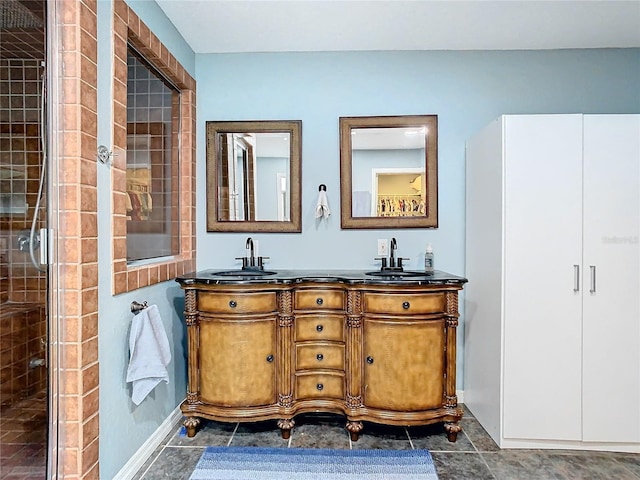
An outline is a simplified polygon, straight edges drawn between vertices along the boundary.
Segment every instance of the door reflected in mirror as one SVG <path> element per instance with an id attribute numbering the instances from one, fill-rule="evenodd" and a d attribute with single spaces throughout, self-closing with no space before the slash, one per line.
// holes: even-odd
<path id="1" fill-rule="evenodd" d="M 221 149 L 220 166 L 218 173 L 218 221 L 289 221 L 290 201 L 288 193 L 290 189 L 289 182 L 291 134 L 289 132 L 263 133 L 249 132 L 251 133 L 219 133 L 218 137 Z"/>
<path id="2" fill-rule="evenodd" d="M 371 117 L 340 117 L 341 155 L 341 228 L 376 228 L 437 227 L 437 116 L 433 115 L 415 116 Z"/>
<path id="3" fill-rule="evenodd" d="M 207 168 L 208 198 L 207 231 L 226 231 L 299 232 L 301 223 L 300 210 L 300 193 L 301 121 L 238 121 L 234 122 L 207 122 Z"/>

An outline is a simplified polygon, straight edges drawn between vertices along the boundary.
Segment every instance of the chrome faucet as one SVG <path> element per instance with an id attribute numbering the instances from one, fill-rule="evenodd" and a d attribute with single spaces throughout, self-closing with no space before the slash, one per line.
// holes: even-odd
<path id="1" fill-rule="evenodd" d="M 392 237 L 390 244 L 390 250 L 389 267 L 392 268 L 396 267 L 396 257 L 395 257 L 397 249 L 397 242 L 395 237 Z"/>

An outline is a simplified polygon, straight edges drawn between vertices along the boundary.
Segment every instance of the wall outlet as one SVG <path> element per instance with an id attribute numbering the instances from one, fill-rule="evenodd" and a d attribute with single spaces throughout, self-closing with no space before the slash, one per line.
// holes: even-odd
<path id="1" fill-rule="evenodd" d="M 377 255 L 384 256 L 388 255 L 388 240 L 386 239 L 378 239 L 377 242 Z"/>

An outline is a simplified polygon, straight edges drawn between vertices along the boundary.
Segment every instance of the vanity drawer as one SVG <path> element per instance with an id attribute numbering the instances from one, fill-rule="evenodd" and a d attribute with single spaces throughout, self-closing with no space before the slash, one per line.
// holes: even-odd
<path id="1" fill-rule="evenodd" d="M 446 299 L 444 293 L 431 293 L 427 294 L 415 293 L 398 293 L 388 294 L 368 292 L 364 294 L 363 308 L 365 313 L 374 313 L 394 315 L 410 314 L 408 315 L 437 313 L 445 311 Z"/>
<path id="2" fill-rule="evenodd" d="M 344 331 L 345 317 L 341 315 L 297 315 L 295 318 L 295 341 L 302 341 L 325 340 L 338 341 L 344 341 Z"/>
<path id="3" fill-rule="evenodd" d="M 198 295 L 198 310 L 202 312 L 221 313 L 227 314 L 266 313 L 277 311 L 276 292 L 240 293 L 216 293 L 200 292 Z"/>
<path id="4" fill-rule="evenodd" d="M 344 374 L 317 373 L 301 374 L 296 374 L 296 399 L 303 399 L 326 398 L 333 398 L 340 399 L 344 398 Z"/>
<path id="5" fill-rule="evenodd" d="M 340 290 L 320 289 L 312 289 L 308 290 L 300 290 L 295 292 L 294 297 L 294 309 L 298 310 L 313 309 L 329 309 L 344 310 L 344 291 Z"/>
<path id="6" fill-rule="evenodd" d="M 296 370 L 313 369 L 329 369 L 344 370 L 345 364 L 345 348 L 343 344 L 334 344 L 317 342 L 315 343 L 296 344 Z"/>

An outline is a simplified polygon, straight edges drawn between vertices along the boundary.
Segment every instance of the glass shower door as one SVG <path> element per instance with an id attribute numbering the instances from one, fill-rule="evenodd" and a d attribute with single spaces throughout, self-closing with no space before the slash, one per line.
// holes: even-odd
<path id="1" fill-rule="evenodd" d="M 47 278 L 46 269 L 41 263 L 40 229 L 47 227 L 46 190 L 46 172 L 44 104 L 45 66 L 45 1 L 23 2 L 4 0 L 0 26 L 0 303 L 0 478 L 46 479 L 48 420 L 48 339 Z"/>

